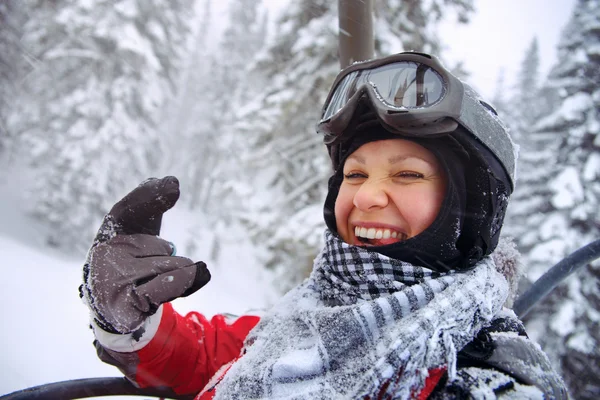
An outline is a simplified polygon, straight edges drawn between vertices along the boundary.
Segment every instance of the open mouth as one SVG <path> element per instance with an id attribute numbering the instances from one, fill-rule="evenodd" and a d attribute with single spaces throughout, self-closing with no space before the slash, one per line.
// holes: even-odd
<path id="1" fill-rule="evenodd" d="M 407 235 L 405 233 L 386 228 L 368 228 L 356 226 L 354 232 L 357 239 L 363 244 L 373 246 L 381 246 L 396 243 L 407 239 Z"/>

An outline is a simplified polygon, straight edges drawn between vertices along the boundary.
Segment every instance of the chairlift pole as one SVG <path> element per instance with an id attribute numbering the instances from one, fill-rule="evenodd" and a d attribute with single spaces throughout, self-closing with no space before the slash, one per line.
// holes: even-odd
<path id="1" fill-rule="evenodd" d="M 340 66 L 343 68 L 357 61 L 362 61 L 370 59 L 374 57 L 373 9 L 373 0 L 338 0 L 339 34 L 339 54 Z"/>

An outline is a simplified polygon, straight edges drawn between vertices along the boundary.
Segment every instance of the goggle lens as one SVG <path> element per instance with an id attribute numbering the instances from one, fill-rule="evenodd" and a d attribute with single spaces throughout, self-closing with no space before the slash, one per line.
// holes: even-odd
<path id="1" fill-rule="evenodd" d="M 322 116 L 322 121 L 329 119 L 344 107 L 353 95 L 367 84 L 371 85 L 381 101 L 390 107 L 401 109 L 412 109 L 432 106 L 442 99 L 446 91 L 446 86 L 441 75 L 429 66 L 415 62 L 401 61 L 366 70 L 356 70 L 345 76 L 337 86 Z"/>

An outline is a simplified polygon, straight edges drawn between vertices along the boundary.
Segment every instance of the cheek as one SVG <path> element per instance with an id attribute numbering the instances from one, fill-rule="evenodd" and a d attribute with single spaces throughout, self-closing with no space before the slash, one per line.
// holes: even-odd
<path id="1" fill-rule="evenodd" d="M 336 224 L 338 231 L 339 235 L 345 240 L 349 240 L 348 219 L 351 212 L 354 207 L 353 202 L 354 195 L 353 191 L 343 185 L 342 185 L 340 189 L 336 200 L 334 212 L 335 212 Z"/>
<path id="2" fill-rule="evenodd" d="M 415 236 L 425 230 L 433 223 L 437 216 L 444 198 L 445 190 L 429 189 L 423 190 L 417 190 L 413 193 L 405 193 L 402 197 L 401 201 L 395 202 L 398 208 L 410 227 L 411 232 L 411 236 Z"/>

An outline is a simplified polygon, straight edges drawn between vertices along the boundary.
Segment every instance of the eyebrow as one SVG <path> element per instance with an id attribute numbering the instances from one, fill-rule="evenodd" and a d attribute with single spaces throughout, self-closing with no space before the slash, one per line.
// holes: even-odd
<path id="1" fill-rule="evenodd" d="M 414 158 L 415 159 L 424 161 L 428 163 L 430 162 L 420 157 L 415 156 L 408 154 L 410 155 L 399 155 L 388 158 L 388 163 L 393 164 L 404 161 L 408 159 Z"/>
<path id="2" fill-rule="evenodd" d="M 358 155 L 354 155 L 354 154 L 348 157 L 346 161 L 353 159 L 356 161 L 361 164 L 365 164 L 365 160 L 364 157 Z"/>
<path id="3" fill-rule="evenodd" d="M 413 155 L 409 154 L 407 155 L 398 155 L 388 158 L 388 163 L 391 164 L 395 164 L 412 158 L 423 161 L 429 164 L 431 164 L 431 162 L 423 158 Z M 365 158 L 359 155 L 350 155 L 347 160 L 353 159 L 359 163 L 361 164 L 365 164 L 366 163 Z"/>

